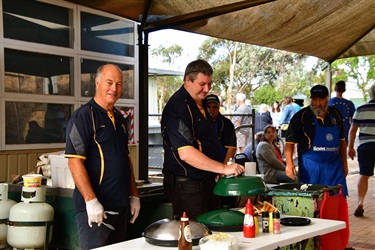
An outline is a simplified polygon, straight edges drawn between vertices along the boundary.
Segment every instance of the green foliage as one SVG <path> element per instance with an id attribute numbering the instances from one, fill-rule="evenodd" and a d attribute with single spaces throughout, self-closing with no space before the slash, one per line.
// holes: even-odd
<path id="1" fill-rule="evenodd" d="M 157 48 L 152 50 L 151 53 L 154 56 L 162 57 L 162 61 L 171 65 L 173 64 L 176 57 L 181 56 L 183 50 L 181 46 L 176 44 L 174 44 L 168 47 L 164 47 L 161 45 Z"/>
<path id="2" fill-rule="evenodd" d="M 259 104 L 258 100 L 254 99 L 253 92 L 264 87 L 267 89 L 277 89 L 281 90 L 280 96 L 297 94 L 301 90 L 298 77 L 300 74 L 294 73 L 302 71 L 306 56 L 273 49 L 236 42 L 215 38 L 207 38 L 199 49 L 199 57 L 208 61 L 214 66 L 213 85 L 213 90 L 228 94 L 222 98 L 229 100 L 228 96 L 229 92 L 234 103 L 234 97 L 236 93 L 241 92 L 245 93 L 253 104 Z M 262 97 L 263 102 L 269 103 L 273 101 L 273 98 L 266 100 Z M 232 66 L 233 72 L 233 78 L 230 77 L 230 70 Z M 306 80 L 301 81 L 305 84 Z"/>
<path id="3" fill-rule="evenodd" d="M 207 38 L 200 48 L 198 58 L 208 61 L 214 68 L 212 91 L 220 93 L 222 98 L 227 100 L 230 109 L 236 93 L 241 92 L 246 94 L 252 105 L 258 105 L 262 103 L 270 104 L 275 100 L 281 101 L 285 95 L 292 96 L 303 93 L 308 99 L 310 88 L 315 84 L 325 84 L 326 78 L 327 63 L 319 59 L 311 70 L 306 68 L 306 62 L 307 56 L 268 48 L 215 38 Z M 361 57 L 356 57 L 338 60 L 331 64 L 333 83 L 339 80 L 354 81 L 362 92 L 366 102 L 370 85 L 375 84 L 375 55 Z M 181 77 L 159 77 L 157 82 L 158 86 L 159 111 L 160 112 L 170 97 L 182 84 Z M 178 45 L 173 45 L 165 48 L 161 45 L 156 49 L 152 49 L 151 55 L 161 57 L 162 61 L 172 65 L 175 59 L 182 54 L 183 49 Z"/>
<path id="4" fill-rule="evenodd" d="M 254 95 L 252 105 L 259 105 L 263 103 L 267 104 L 271 106 L 274 100 L 275 101 L 282 101 L 283 97 L 283 95 L 278 91 L 270 85 L 266 85 L 254 91 Z"/>
<path id="5" fill-rule="evenodd" d="M 343 59 L 337 60 L 332 63 L 333 82 L 337 82 L 339 80 L 351 81 L 355 81 L 357 86 L 361 91 L 363 95 L 363 101 L 367 102 L 369 95 L 368 90 L 371 85 L 375 84 L 375 55 L 368 56 L 354 57 Z"/>
<path id="6" fill-rule="evenodd" d="M 182 86 L 182 80 L 180 76 L 159 76 L 157 79 L 157 91 L 158 99 L 158 112 L 161 113 L 166 104 L 169 99 L 173 94 L 175 92 Z"/>

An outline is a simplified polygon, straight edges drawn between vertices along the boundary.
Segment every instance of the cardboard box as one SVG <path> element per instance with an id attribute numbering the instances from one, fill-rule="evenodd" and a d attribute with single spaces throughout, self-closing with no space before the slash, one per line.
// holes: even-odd
<path id="1" fill-rule="evenodd" d="M 52 186 L 55 187 L 74 189 L 75 185 L 70 171 L 68 165 L 68 160 L 66 157 L 65 159 L 63 155 L 54 155 L 52 154 L 48 156 L 48 157 L 50 161 L 51 169 L 51 176 Z"/>

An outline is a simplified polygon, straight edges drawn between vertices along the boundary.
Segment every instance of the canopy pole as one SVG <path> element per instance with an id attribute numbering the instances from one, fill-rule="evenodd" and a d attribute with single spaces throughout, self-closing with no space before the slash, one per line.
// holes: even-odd
<path id="1" fill-rule="evenodd" d="M 139 63 L 139 121 L 139 155 L 138 159 L 139 167 L 139 180 L 148 180 L 148 116 L 148 94 L 149 96 L 148 89 L 148 32 L 144 32 L 140 27 L 138 30 Z"/>
<path id="2" fill-rule="evenodd" d="M 332 74 L 331 65 L 329 62 L 327 67 L 326 74 L 326 87 L 328 88 L 329 92 L 329 96 L 331 96 L 332 84 Z"/>

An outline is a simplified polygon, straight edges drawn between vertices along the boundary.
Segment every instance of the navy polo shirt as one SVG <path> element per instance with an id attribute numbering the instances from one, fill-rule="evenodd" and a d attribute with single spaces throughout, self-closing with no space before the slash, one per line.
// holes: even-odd
<path id="1" fill-rule="evenodd" d="M 192 146 L 199 150 L 208 157 L 217 161 L 221 161 L 222 157 L 222 152 L 220 142 L 216 133 L 213 122 L 208 110 L 207 103 L 203 102 L 204 117 L 199 108 L 193 99 L 183 86 L 170 98 L 162 113 L 161 130 L 163 139 L 164 155 L 163 173 L 169 175 L 187 176 L 199 180 L 210 181 L 214 180 L 217 174 L 212 172 L 200 170 L 188 164 L 180 159 L 178 153 L 178 149 L 187 146 Z"/>
<path id="2" fill-rule="evenodd" d="M 128 134 L 126 128 L 126 122 L 121 113 L 115 109 L 114 117 L 115 121 L 115 126 L 108 115 L 106 110 L 100 107 L 92 98 L 88 103 L 76 110 L 69 121 L 67 129 L 65 157 L 75 157 L 84 159 L 84 164 L 87 170 L 91 184 L 99 201 L 103 206 L 105 210 L 127 206 L 129 202 L 130 174 L 130 168 L 128 144 Z M 86 210 L 85 202 L 77 187 L 73 196 L 75 204 L 76 212 L 80 212 Z"/>
<path id="3" fill-rule="evenodd" d="M 224 161 L 228 148 L 236 148 L 237 144 L 235 130 L 233 123 L 227 118 L 225 117 L 220 113 L 219 113 L 214 123 L 217 131 L 217 134 L 221 143 L 223 155 L 221 161 L 222 162 Z"/>
<path id="4" fill-rule="evenodd" d="M 302 109 L 295 114 L 290 121 L 288 129 L 288 136 L 286 139 L 287 142 L 291 142 L 298 143 L 298 153 L 304 153 L 310 148 L 315 136 L 316 131 L 315 126 L 314 114 L 309 106 Z M 340 138 L 341 140 L 345 139 L 345 135 L 344 131 L 343 122 L 341 115 L 337 109 L 333 107 L 329 106 L 327 112 L 324 117 L 324 121 L 317 119 L 319 126 L 337 126 L 339 130 Z"/>

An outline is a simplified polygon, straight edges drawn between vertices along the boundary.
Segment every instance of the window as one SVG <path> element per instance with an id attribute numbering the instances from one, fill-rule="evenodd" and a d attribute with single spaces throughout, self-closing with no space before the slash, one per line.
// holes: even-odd
<path id="1" fill-rule="evenodd" d="M 67 122 L 69 119 L 74 105 L 69 105 L 49 103 L 43 103 L 19 102 L 7 101 L 5 104 L 5 112 L 6 128 L 12 128 L 7 130 L 5 143 L 9 145 L 14 144 L 24 144 L 47 143 L 65 143 L 65 131 Z"/>
<path id="2" fill-rule="evenodd" d="M 123 93 L 115 106 L 124 114 L 129 125 L 129 136 L 134 136 L 134 111 L 137 105 L 136 80 L 136 47 L 135 43 L 136 23 L 116 16 L 63 1 L 45 0 L 38 1 L 30 0 L 0 0 L 2 8 L 0 30 L 0 65 L 0 110 L 5 111 L 0 113 L 0 150 L 43 148 L 62 148 L 65 144 L 65 135 L 67 123 L 75 109 L 88 102 L 95 95 L 95 77 L 97 69 L 100 65 L 108 63 L 116 64 L 122 71 L 124 75 L 124 82 Z"/>
<path id="3" fill-rule="evenodd" d="M 72 18 L 72 10 L 62 7 L 52 5 L 36 1 L 24 0 L 3 0 L 3 17 L 4 37 L 24 41 L 51 45 L 72 48 L 73 40 L 73 31 L 71 16 Z"/>
<path id="4" fill-rule="evenodd" d="M 5 92 L 34 94 L 57 95 L 73 95 L 73 89 L 71 77 L 72 76 L 71 71 L 73 64 L 73 58 L 64 56 L 52 55 L 9 49 L 5 49 Z"/>
<path id="5" fill-rule="evenodd" d="M 133 23 L 87 13 L 81 11 L 81 49 L 91 51 L 123 56 L 134 57 L 134 25 Z"/>

